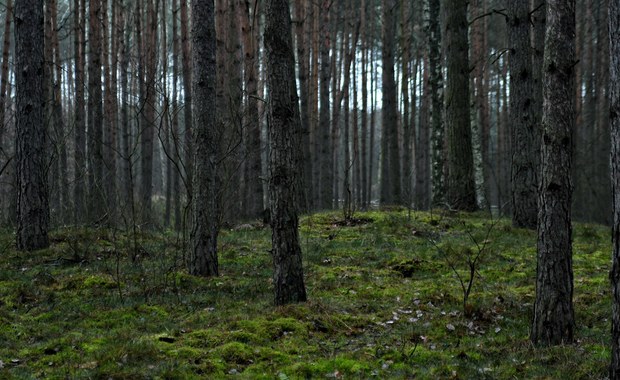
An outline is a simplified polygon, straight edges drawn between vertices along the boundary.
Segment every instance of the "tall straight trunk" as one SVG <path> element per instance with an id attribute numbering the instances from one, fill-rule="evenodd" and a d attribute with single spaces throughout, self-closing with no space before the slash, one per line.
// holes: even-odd
<path id="1" fill-rule="evenodd" d="M 193 142 L 192 133 L 193 127 L 192 122 L 193 118 L 192 113 L 192 73 L 191 69 L 192 61 L 189 32 L 190 28 L 190 23 L 187 8 L 187 0 L 180 0 L 180 23 L 182 51 L 182 66 L 183 88 L 183 93 L 185 105 L 184 109 L 185 145 L 185 155 L 184 160 L 186 192 L 189 204 L 191 202 L 193 179 L 192 180 L 193 172 Z"/>
<path id="2" fill-rule="evenodd" d="M 5 130 L 5 113 L 7 89 L 9 82 L 9 57 L 11 41 L 11 23 L 13 16 L 13 4 L 12 0 L 7 0 L 5 12 L 6 14 L 5 22 L 4 26 L 2 58 L 2 63 L 0 85 L 0 144 L 2 143 Z"/>
<path id="3" fill-rule="evenodd" d="M 178 7 L 178 0 L 172 0 L 173 17 L 172 22 L 173 55 L 172 60 L 173 83 L 172 114 L 171 127 L 174 150 L 171 154 L 173 158 L 174 166 L 172 181 L 172 192 L 175 194 L 173 207 L 174 211 L 174 227 L 176 231 L 180 231 L 182 226 L 181 205 L 181 167 L 180 163 L 182 159 L 180 152 L 180 137 L 178 113 L 179 106 L 178 99 L 179 66 L 180 44 L 179 38 L 177 17 Z M 168 161 L 172 164 L 172 160 Z"/>
<path id="4" fill-rule="evenodd" d="M 415 134 L 415 98 L 412 99 L 411 106 L 411 115 L 410 117 L 409 88 L 409 78 L 411 62 L 410 61 L 411 30 L 409 28 L 409 24 L 414 22 L 408 7 L 412 7 L 407 0 L 400 0 L 400 22 L 401 36 L 400 40 L 401 58 L 401 85 L 402 107 L 403 148 L 402 161 L 402 193 L 403 203 L 410 207 L 413 200 L 413 182 L 414 166 L 412 154 L 414 136 Z M 415 73 L 418 71 L 414 69 L 413 85 L 414 89 L 416 80 Z"/>
<path id="5" fill-rule="evenodd" d="M 377 77 L 374 54 L 373 54 L 371 49 L 370 58 L 370 82 L 371 86 L 370 91 L 371 103 L 369 134 L 369 149 L 368 153 L 369 157 L 368 178 L 368 207 L 372 203 L 374 179 L 378 176 L 374 176 L 374 170 L 378 172 L 377 167 L 377 161 L 375 154 L 376 126 L 376 103 L 377 81 Z"/>
<path id="6" fill-rule="evenodd" d="M 258 82 L 257 37 L 256 8 L 250 14 L 250 0 L 240 0 L 238 18 L 241 26 L 244 54 L 244 70 L 246 94 L 245 99 L 246 108 L 244 125 L 246 150 L 245 181 L 244 208 L 248 217 L 257 218 L 263 211 L 263 186 L 261 178 L 262 170 L 262 159 L 260 118 L 258 110 Z"/>
<path id="7" fill-rule="evenodd" d="M 57 151 L 59 144 L 55 122 L 54 113 L 54 68 L 53 45 L 52 38 L 54 33 L 52 15 L 52 8 L 55 8 L 55 0 L 48 0 L 44 2 L 45 11 L 44 40 L 44 59 L 45 63 L 44 70 L 44 119 L 46 123 L 46 128 L 48 136 L 48 164 L 49 168 L 48 173 L 48 188 L 52 190 L 49 192 L 50 222 L 53 224 L 58 215 L 57 211 L 60 206 L 60 193 L 59 188 L 60 170 L 58 166 Z"/>
<path id="8" fill-rule="evenodd" d="M 319 112 L 319 71 L 323 69 L 319 67 L 319 57 L 322 52 L 320 48 L 320 35 L 319 31 L 320 15 L 320 3 L 315 1 L 310 1 L 308 7 L 311 17 L 311 24 L 307 31 L 306 39 L 312 47 L 312 53 L 310 59 L 310 68 L 309 105 L 310 123 L 310 131 L 312 167 L 312 192 L 315 198 L 312 200 L 313 210 L 321 209 L 321 164 L 322 164 L 320 151 L 322 131 L 319 126 L 320 117 Z"/>
<path id="9" fill-rule="evenodd" d="M 16 3 L 14 11 L 15 33 L 15 66 L 20 71 L 16 78 L 16 154 L 17 176 L 17 218 L 16 245 L 18 250 L 31 251 L 48 247 L 49 208 L 46 169 L 46 135 L 43 111 L 44 100 L 43 96 L 44 76 L 44 17 L 42 0 L 21 0 Z"/>
<path id="10" fill-rule="evenodd" d="M 534 344 L 555 345 L 573 342 L 575 325 L 572 300 L 573 292 L 571 207 L 572 187 L 571 169 L 572 147 L 572 132 L 575 125 L 574 93 L 575 41 L 575 0 L 547 0 L 547 23 L 543 69 L 544 74 L 543 101 L 541 172 L 538 221 L 538 255 L 536 294 L 532 324 L 531 339 Z"/>
<path id="11" fill-rule="evenodd" d="M 194 116 L 195 136 L 194 172 L 192 225 L 188 269 L 191 274 L 205 276 L 218 276 L 217 240 L 218 236 L 217 209 L 217 194 L 219 190 L 217 180 L 217 160 L 219 156 L 216 130 L 216 45 L 214 4 L 212 0 L 192 0 L 192 13 L 193 17 L 192 36 L 192 52 L 193 80 L 192 84 Z"/>
<path id="12" fill-rule="evenodd" d="M 611 132 L 611 178 L 613 207 L 612 242 L 612 265 L 610 273 L 612 292 L 612 312 L 611 363 L 609 371 L 610 379 L 615 380 L 620 379 L 620 4 L 616 1 L 609 1 L 608 13 L 609 41 L 609 104 L 610 108 L 609 117 Z"/>
<path id="13" fill-rule="evenodd" d="M 84 73 L 85 67 L 85 5 L 84 0 L 74 0 L 74 45 L 75 67 L 75 98 L 74 117 L 75 143 L 74 164 L 75 178 L 73 198 L 74 198 L 74 223 L 81 223 L 85 221 L 86 208 L 85 201 L 85 192 L 86 158 L 85 101 L 84 93 L 85 79 Z"/>
<path id="14" fill-rule="evenodd" d="M 433 205 L 437 205 L 442 204 L 445 200 L 445 181 L 444 164 L 445 160 L 444 143 L 445 129 L 443 119 L 443 80 L 441 58 L 441 45 L 440 0 L 429 0 L 429 30 L 428 34 L 429 52 L 430 88 L 431 94 L 431 121 L 432 169 L 432 201 Z"/>
<path id="15" fill-rule="evenodd" d="M 350 141 L 351 143 L 350 133 L 351 129 L 350 122 L 350 91 L 349 84 L 350 78 L 348 70 L 345 73 L 343 92 L 344 113 L 343 118 L 343 156 L 343 182 L 342 193 L 344 216 L 348 219 L 352 214 L 352 201 L 351 178 L 351 168 L 352 164 L 351 160 Z M 350 38 L 349 33 L 345 28 L 344 43 L 344 48 L 349 50 Z"/>
<path id="16" fill-rule="evenodd" d="M 104 74 L 105 85 L 104 104 L 105 112 L 104 119 L 105 125 L 104 164 L 105 192 L 107 204 L 108 222 L 110 226 L 115 226 L 117 221 L 117 206 L 116 202 L 117 182 L 116 183 L 117 176 L 116 172 L 117 132 L 118 125 L 117 118 L 118 114 L 117 95 L 117 70 L 118 66 L 117 37 L 118 30 L 117 25 L 117 6 L 115 1 L 111 1 L 111 20 L 108 21 L 107 11 L 104 15 Z M 111 45 L 107 42 L 110 41 Z"/>
<path id="17" fill-rule="evenodd" d="M 163 105 L 164 118 L 163 123 L 163 136 L 160 136 L 160 140 L 165 148 L 167 155 L 164 168 L 165 174 L 165 191 L 164 226 L 169 227 L 171 222 L 172 200 L 172 193 L 173 161 L 174 155 L 171 150 L 173 143 L 174 135 L 172 130 L 171 115 L 177 111 L 171 108 L 173 101 L 169 95 L 168 85 L 168 81 L 164 80 L 162 85 L 164 94 Z M 162 78 L 168 78 L 168 56 L 169 52 L 168 45 L 167 8 L 166 0 L 161 0 L 161 46 L 163 47 L 161 50 Z M 176 76 L 173 75 L 173 81 L 176 81 Z M 176 12 L 174 12 L 173 17 L 176 17 Z M 172 94 L 173 98 L 177 94 Z"/>
<path id="18" fill-rule="evenodd" d="M 331 46 L 330 26 L 330 8 L 333 3 L 329 0 L 323 0 L 321 10 L 321 28 L 320 32 L 321 36 L 320 55 L 320 108 L 318 128 L 318 151 L 320 163 L 319 194 L 320 201 L 318 205 L 319 209 L 331 209 L 333 206 L 333 173 L 330 126 L 330 109 L 329 88 L 331 72 L 330 50 Z"/>
<path id="19" fill-rule="evenodd" d="M 131 142 L 131 125 L 129 119 L 129 84 L 128 75 L 130 58 L 129 46 L 131 33 L 124 33 L 125 30 L 131 30 L 131 24 L 129 15 L 125 15 L 127 6 L 124 3 L 120 10 L 120 15 L 118 27 L 120 30 L 116 32 L 122 37 L 118 40 L 122 43 L 119 47 L 120 63 L 119 61 L 120 72 L 119 85 L 121 93 L 120 103 L 121 113 L 120 117 L 121 129 L 121 145 L 120 149 L 121 163 L 121 189 L 119 199 L 122 200 L 121 206 L 125 209 L 131 209 L 133 198 L 133 182 L 131 168 L 132 163 Z"/>
<path id="20" fill-rule="evenodd" d="M 54 32 L 52 34 L 52 42 L 54 54 L 54 60 L 55 78 L 53 86 L 53 116 L 56 138 L 57 142 L 56 146 L 57 154 L 57 165 L 59 173 L 66 173 L 68 168 L 67 148 L 66 135 L 63 114 L 63 101 L 62 96 L 63 68 L 61 59 L 59 39 L 58 35 L 60 28 L 58 20 L 58 4 L 55 0 L 51 7 L 51 19 Z M 59 194 L 60 204 L 58 210 L 59 219 L 64 222 L 67 218 L 67 208 L 71 201 L 68 197 L 69 187 L 68 176 L 64 174 L 59 176 Z"/>
<path id="21" fill-rule="evenodd" d="M 477 209 L 472 148 L 472 136 L 470 123 L 469 104 L 470 95 L 469 88 L 469 77 L 467 5 L 467 0 L 447 0 L 444 12 L 445 43 L 447 72 L 445 103 L 448 157 L 447 190 L 447 199 L 449 206 L 458 210 L 472 211 Z"/>
<path id="22" fill-rule="evenodd" d="M 478 142 L 477 152 L 475 154 L 476 185 L 479 199 L 482 207 L 487 210 L 490 210 L 491 203 L 490 186 L 490 178 L 489 171 L 490 167 L 489 148 L 490 126 L 488 100 L 488 70 L 485 70 L 488 55 L 487 48 L 487 23 L 488 17 L 482 17 L 473 23 L 471 29 L 471 38 L 472 42 L 471 55 L 472 64 L 474 67 L 472 71 L 472 77 L 473 81 L 471 91 L 474 97 L 473 102 L 473 119 L 475 128 L 474 141 Z M 487 14 L 487 0 L 474 0 L 471 5 L 471 9 L 483 14 Z"/>
<path id="23" fill-rule="evenodd" d="M 366 0 L 361 0 L 361 13 L 360 17 L 361 23 L 361 67 L 361 87 L 362 106 L 361 113 L 361 150 L 360 154 L 361 168 L 361 206 L 363 210 L 368 207 L 370 201 L 369 190 L 369 162 L 368 158 L 369 154 L 368 141 L 368 68 L 368 55 L 369 55 L 367 43 L 367 9 Z"/>
<path id="24" fill-rule="evenodd" d="M 358 73 L 357 68 L 357 59 L 353 60 L 352 85 L 352 96 L 353 100 L 352 119 L 352 134 L 353 144 L 352 167 L 353 171 L 352 176 L 353 199 L 355 208 L 359 208 L 361 201 L 361 169 L 359 145 L 360 147 L 359 118 L 358 89 L 357 84 Z M 351 9 L 353 9 L 353 5 L 351 5 Z"/>
<path id="25" fill-rule="evenodd" d="M 540 129 L 536 122 L 533 107 L 533 84 L 530 24 L 530 8 L 528 2 L 520 0 L 509 0 L 508 5 L 508 39 L 511 43 L 509 63 L 510 79 L 510 124 L 512 147 L 511 180 L 512 188 L 512 222 L 515 227 L 535 229 L 537 221 L 537 213 L 538 162 L 540 139 Z"/>
<path id="26" fill-rule="evenodd" d="M 103 175 L 104 166 L 102 146 L 103 142 L 103 101 L 101 77 L 102 57 L 102 39 L 101 30 L 103 10 L 101 0 L 91 0 L 89 7 L 89 28 L 88 39 L 90 50 L 88 66 L 88 87 L 89 91 L 88 102 L 88 158 L 89 167 L 88 171 L 89 203 L 89 221 L 92 223 L 101 221 L 105 214 L 104 187 L 105 185 Z"/>
<path id="27" fill-rule="evenodd" d="M 310 21 L 306 13 L 308 0 L 305 1 L 298 1 L 295 5 L 295 16 L 296 20 L 295 29 L 296 44 L 300 89 L 300 100 L 302 136 L 302 145 L 304 161 L 303 174 L 303 202 L 300 206 L 302 211 L 309 211 L 314 208 L 311 203 L 314 198 L 312 183 L 312 179 L 313 163 L 310 154 L 310 124 L 309 101 L 309 48 L 306 44 L 306 30 Z"/>
<path id="28" fill-rule="evenodd" d="M 398 109 L 394 68 L 394 39 L 397 4 L 395 0 L 382 0 L 383 15 L 382 34 L 382 95 L 382 116 L 381 189 L 380 205 L 397 205 L 402 203 L 401 184 L 401 177 L 398 126 Z"/>
<path id="29" fill-rule="evenodd" d="M 156 89 L 157 61 L 157 9 L 152 2 L 155 0 L 146 0 L 146 25 L 144 39 L 144 66 L 145 70 L 144 85 L 145 90 L 143 101 L 142 119 L 143 123 L 140 129 L 141 166 L 140 187 L 140 195 L 142 208 L 141 213 L 141 218 L 143 223 L 152 224 L 155 220 L 152 211 L 153 180 L 154 142 L 154 134 L 156 119 L 156 99 L 157 93 Z"/>
<path id="30" fill-rule="evenodd" d="M 298 232 L 298 207 L 296 203 L 297 195 L 294 187 L 299 183 L 296 178 L 300 173 L 295 161 L 295 150 L 299 148 L 296 143 L 301 137 L 301 122 L 299 113 L 295 77 L 294 54 L 291 33 L 290 11 L 286 0 L 268 0 L 266 4 L 266 21 L 264 35 L 264 43 L 267 61 L 267 83 L 269 90 L 270 177 L 269 182 L 272 236 L 272 251 L 274 271 L 273 278 L 275 293 L 274 300 L 276 305 L 307 301 L 303 277 L 302 256 Z"/>
<path id="31" fill-rule="evenodd" d="M 431 90 L 430 71 L 428 63 L 428 53 L 424 58 L 422 78 L 422 89 L 420 115 L 419 130 L 415 144 L 415 163 L 416 167 L 415 186 L 415 199 L 414 204 L 417 210 L 428 210 L 431 202 L 430 193 L 431 176 L 430 169 L 431 162 L 430 117 L 430 111 L 432 96 Z M 414 86 L 414 93 L 416 91 Z"/>

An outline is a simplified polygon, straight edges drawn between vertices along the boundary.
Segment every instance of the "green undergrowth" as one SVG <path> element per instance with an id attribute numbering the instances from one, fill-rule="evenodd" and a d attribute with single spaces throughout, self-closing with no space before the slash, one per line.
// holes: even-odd
<path id="1" fill-rule="evenodd" d="M 0 378 L 92 378 L 96 379 L 175 378 L 191 379 L 235 377 L 245 379 L 354 378 L 502 379 L 523 378 L 605 378 L 609 356 L 610 293 L 607 277 L 611 251 L 608 227 L 577 224 L 574 229 L 574 296 L 577 325 L 575 345 L 537 349 L 527 340 L 535 292 L 535 232 L 513 228 L 507 219 L 490 219 L 484 214 L 423 213 L 394 210 L 358 213 L 345 222 L 339 213 L 324 213 L 302 217 L 300 230 L 309 302 L 302 304 L 273 308 L 269 229 L 254 223 L 223 231 L 220 238 L 220 276 L 212 279 L 189 276 L 184 268 L 183 238 L 171 233 L 138 232 L 137 236 L 120 231 L 67 228 L 52 232 L 50 249 L 29 253 L 15 252 L 11 232 L 0 235 Z M 468 261 L 477 258 L 472 290 L 465 305 L 461 282 L 468 283 Z"/>

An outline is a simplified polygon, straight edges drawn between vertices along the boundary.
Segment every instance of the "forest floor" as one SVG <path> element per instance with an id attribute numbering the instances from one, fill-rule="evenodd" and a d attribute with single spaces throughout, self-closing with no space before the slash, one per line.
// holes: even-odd
<path id="1" fill-rule="evenodd" d="M 549 348 L 534 348 L 528 338 L 535 292 L 536 232 L 512 228 L 508 219 L 490 219 L 482 214 L 420 213 L 404 211 L 355 213 L 353 221 L 345 223 L 340 213 L 323 213 L 303 217 L 300 226 L 309 302 L 285 307 L 272 307 L 270 230 L 261 225 L 243 225 L 220 233 L 220 277 L 207 279 L 189 276 L 183 266 L 182 238 L 170 232 L 129 234 L 103 229 L 60 229 L 51 233 L 52 247 L 33 253 L 15 252 L 12 233 L 0 233 L 0 378 L 97 378 L 106 379 L 239 377 L 245 379 L 350 378 L 511 379 L 540 378 L 593 379 L 606 377 L 609 358 L 611 301 L 608 277 L 611 251 L 609 228 L 577 223 L 574 228 L 574 298 L 577 328 L 575 344 Z M 476 270 L 473 285 L 466 307 L 462 300 L 469 281 L 471 262 Z"/>

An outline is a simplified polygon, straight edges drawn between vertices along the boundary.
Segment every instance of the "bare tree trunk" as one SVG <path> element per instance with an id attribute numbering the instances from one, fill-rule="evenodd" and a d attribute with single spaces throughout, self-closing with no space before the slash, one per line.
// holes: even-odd
<path id="1" fill-rule="evenodd" d="M 273 281 L 275 292 L 274 300 L 276 305 L 307 301 L 303 277 L 302 256 L 298 232 L 298 206 L 296 202 L 297 196 L 295 186 L 299 183 L 296 178 L 300 173 L 295 158 L 296 143 L 301 137 L 301 122 L 298 110 L 295 76 L 295 68 L 288 1 L 284 0 L 267 0 L 264 39 L 267 62 L 267 83 L 269 91 L 270 176 L 269 184 L 272 236 L 272 252 L 274 267 Z"/>
<path id="2" fill-rule="evenodd" d="M 540 130 L 535 118 L 533 107 L 533 80 L 531 50 L 530 19 L 530 10 L 529 3 L 521 0 L 509 0 L 508 5 L 508 40 L 511 44 L 509 64 L 510 78 L 510 129 L 512 133 L 512 156 L 511 173 L 512 195 L 512 222 L 515 227 L 535 229 L 537 220 L 538 157 L 540 153 Z"/>
<path id="3" fill-rule="evenodd" d="M 157 50 L 156 46 L 157 42 L 157 9 L 154 5 L 152 0 L 146 0 L 146 32 L 144 38 L 144 63 L 145 73 L 144 82 L 145 90 L 143 102 L 143 123 L 140 128 L 141 166 L 140 194 L 142 209 L 142 223 L 151 224 L 155 222 L 155 217 L 152 212 L 153 178 L 153 165 L 154 157 L 153 153 L 154 145 L 154 134 L 156 119 L 156 103 L 155 99 L 157 95 L 156 88 Z"/>
<path id="4" fill-rule="evenodd" d="M 429 61 L 431 101 L 431 129 L 432 133 L 431 137 L 432 153 L 432 201 L 433 205 L 442 204 L 445 200 L 445 184 L 444 161 L 445 163 L 444 140 L 445 132 L 443 120 L 443 80 L 441 58 L 441 45 L 440 0 L 429 0 L 429 31 L 428 35 L 429 43 Z"/>
<path id="5" fill-rule="evenodd" d="M 86 210 L 85 199 L 86 154 L 85 105 L 84 89 L 85 83 L 85 78 L 84 74 L 85 66 L 85 5 L 84 0 L 74 0 L 74 7 L 75 11 L 74 26 L 75 84 L 75 108 L 74 113 L 75 145 L 74 168 L 75 173 L 74 194 L 74 219 L 75 223 L 81 223 L 85 221 Z"/>
<path id="6" fill-rule="evenodd" d="M 4 27 L 4 34 L 2 56 L 2 61 L 0 89 L 0 143 L 2 143 L 5 130 L 5 113 L 7 89 L 9 82 L 9 57 L 11 41 L 11 23 L 13 16 L 13 4 L 12 0 L 7 0 L 5 9 L 6 15 Z"/>
<path id="7" fill-rule="evenodd" d="M 610 60 L 609 65 L 610 85 L 609 89 L 611 140 L 611 176 L 613 207 L 612 242 L 613 247 L 612 256 L 612 264 L 610 275 L 612 290 L 612 333 L 611 342 L 612 350 L 611 354 L 610 379 L 615 380 L 620 379 L 620 4 L 616 1 L 609 1 L 608 15 L 609 19 L 609 54 Z"/>
<path id="8" fill-rule="evenodd" d="M 245 99 L 246 107 L 244 129 L 245 133 L 246 161 L 244 177 L 245 181 L 245 192 L 244 197 L 245 211 L 250 218 L 257 218 L 263 211 L 263 187 L 261 178 L 262 168 L 261 133 L 258 105 L 258 78 L 257 41 L 256 37 L 258 25 L 256 21 L 256 8 L 250 14 L 250 0 L 239 0 L 239 11 L 238 18 L 241 26 L 244 54 L 244 69 L 246 94 Z"/>
<path id="9" fill-rule="evenodd" d="M 116 178 L 116 157 L 117 151 L 116 147 L 118 123 L 117 120 L 118 113 L 117 96 L 117 70 L 118 66 L 117 43 L 117 28 L 116 1 L 111 1 L 111 19 L 108 23 L 107 11 L 104 15 L 104 42 L 103 46 L 105 91 L 104 98 L 104 105 L 105 111 L 104 120 L 105 124 L 104 147 L 104 166 L 105 190 L 108 219 L 109 226 L 115 226 L 117 222 L 117 210 L 116 195 L 117 189 Z M 111 50 L 109 47 L 108 40 L 111 40 Z M 103 8 L 107 9 L 107 0 L 105 2 L 106 6 Z"/>
<path id="10" fill-rule="evenodd" d="M 575 55 L 575 0 L 547 0 L 547 23 L 543 69 L 544 73 L 544 83 L 543 94 L 544 98 L 541 173 L 538 222 L 538 256 L 536 294 L 531 335 L 532 343 L 544 345 L 555 345 L 573 342 L 575 324 L 572 300 L 573 292 L 571 206 L 572 187 L 571 168 L 572 146 L 572 135 L 575 111 L 573 98 L 575 81 L 574 77 Z"/>
<path id="11" fill-rule="evenodd" d="M 44 17 L 42 0 L 21 0 L 16 3 L 14 15 L 15 27 L 15 66 L 20 71 L 16 78 L 16 149 L 18 198 L 17 199 L 17 220 L 16 243 L 18 250 L 31 251 L 49 246 L 48 232 L 49 220 L 49 209 L 46 170 L 46 136 L 43 116 L 44 54 Z"/>
<path id="12" fill-rule="evenodd" d="M 191 274 L 205 276 L 218 276 L 217 240 L 218 236 L 217 205 L 217 195 L 219 188 L 217 181 L 217 161 L 219 154 L 216 135 L 216 45 L 214 7 L 213 1 L 192 0 L 193 25 L 192 30 L 193 96 L 192 102 L 195 131 L 194 178 L 194 186 L 191 240 L 189 256 L 188 269 Z"/>
<path id="13" fill-rule="evenodd" d="M 361 150 L 360 154 L 361 168 L 361 205 L 362 209 L 366 209 L 370 203 L 369 186 L 369 162 L 368 158 L 369 154 L 368 141 L 368 66 L 368 60 L 369 50 L 367 44 L 367 9 L 366 0 L 362 0 L 361 3 L 361 42 L 362 55 L 361 62 L 362 67 L 361 80 L 362 84 L 361 93 L 362 99 L 361 122 Z"/>
<path id="14" fill-rule="evenodd" d="M 187 8 L 187 0 L 180 0 L 180 22 L 182 50 L 182 62 L 183 90 L 185 105 L 184 109 L 185 143 L 185 157 L 184 161 L 185 173 L 185 181 L 187 193 L 188 203 L 191 203 L 193 180 L 192 178 L 193 174 L 193 143 L 192 132 L 193 128 L 192 123 L 193 118 L 192 113 L 192 75 L 191 66 L 192 62 L 189 32 L 190 25 Z"/>
<path id="15" fill-rule="evenodd" d="M 309 101 L 309 49 L 306 45 L 306 36 L 305 29 L 309 28 L 310 17 L 306 13 L 308 0 L 303 1 L 299 1 L 295 3 L 295 17 L 296 19 L 295 30 L 297 57 L 300 87 L 301 127 L 302 125 L 302 145 L 304 161 L 303 174 L 303 202 L 300 206 L 302 211 L 309 211 L 314 208 L 311 202 L 314 198 L 312 182 L 313 164 L 310 154 L 310 124 Z"/>
<path id="16" fill-rule="evenodd" d="M 330 9 L 332 2 L 329 0 L 323 0 L 321 10 L 321 22 L 320 69 L 320 110 L 318 128 L 318 140 L 320 167 L 320 176 L 319 180 L 320 196 L 320 201 L 318 205 L 319 209 L 331 209 L 333 206 L 333 174 L 330 126 L 330 108 L 329 89 L 331 69 L 330 53 L 331 41 L 329 26 L 330 24 Z"/>
<path id="17" fill-rule="evenodd" d="M 99 222 L 105 216 L 104 185 L 103 173 L 104 167 L 102 150 L 103 138 L 103 102 L 101 76 L 102 38 L 101 34 L 102 16 L 103 12 L 101 0 L 91 0 L 89 7 L 89 34 L 88 38 L 90 49 L 88 72 L 88 86 L 89 90 L 88 103 L 88 131 L 89 167 L 88 171 L 89 189 L 89 219 L 90 223 Z"/>
<path id="18" fill-rule="evenodd" d="M 383 13 L 382 42 L 382 92 L 383 96 L 382 103 L 382 131 L 381 192 L 380 201 L 381 205 L 398 205 L 402 203 L 401 184 L 401 172 L 398 127 L 398 109 L 394 68 L 394 40 L 397 5 L 395 0 L 382 0 Z"/>
<path id="19" fill-rule="evenodd" d="M 458 210 L 472 211 L 477 209 L 477 204 L 474 177 L 474 169 L 472 149 L 472 136 L 470 123 L 469 102 L 470 97 L 469 86 L 469 77 L 467 5 L 467 0 L 448 0 L 445 6 L 444 24 L 447 73 L 445 106 L 446 110 L 446 124 L 448 147 L 447 200 L 450 206 Z"/>
<path id="20" fill-rule="evenodd" d="M 178 30 L 177 14 L 178 6 L 178 0 L 172 0 L 172 9 L 174 9 L 172 21 L 173 45 L 173 52 L 172 63 L 173 77 L 172 122 L 172 137 L 174 146 L 174 150 L 171 154 L 174 160 L 174 171 L 172 181 L 173 181 L 172 188 L 174 196 L 174 218 L 175 222 L 174 226 L 176 231 L 180 231 L 182 226 L 181 205 L 181 184 L 180 179 L 183 174 L 181 171 L 182 168 L 181 163 L 182 161 L 180 145 L 181 145 L 180 136 L 178 114 L 179 105 L 178 98 L 178 87 L 180 44 Z"/>

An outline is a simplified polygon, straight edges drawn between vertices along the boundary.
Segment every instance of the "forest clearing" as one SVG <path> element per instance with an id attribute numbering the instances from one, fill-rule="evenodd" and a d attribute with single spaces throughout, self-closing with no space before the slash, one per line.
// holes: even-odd
<path id="1" fill-rule="evenodd" d="M 67 228 L 51 232 L 51 247 L 31 255 L 14 251 L 14 234 L 5 232 L 1 235 L 0 278 L 0 378 L 198 378 L 296 379 L 301 378 L 388 378 L 473 379 L 545 378 L 600 379 L 608 374 L 611 304 L 608 276 L 611 250 L 608 227 L 576 223 L 574 231 L 574 301 L 576 328 L 574 344 L 536 348 L 529 339 L 536 280 L 536 232 L 512 227 L 509 219 L 490 219 L 483 214 L 401 211 L 356 213 L 350 223 L 344 223 L 340 213 L 323 213 L 302 217 L 300 225 L 308 303 L 273 307 L 269 229 L 258 223 L 220 231 L 220 276 L 206 278 L 187 275 L 180 236 L 167 232 L 140 232 L 135 236 L 112 230 Z M 480 253 L 472 290 L 464 312 L 463 293 L 455 269 L 466 283 L 468 279 L 467 259 Z"/>

